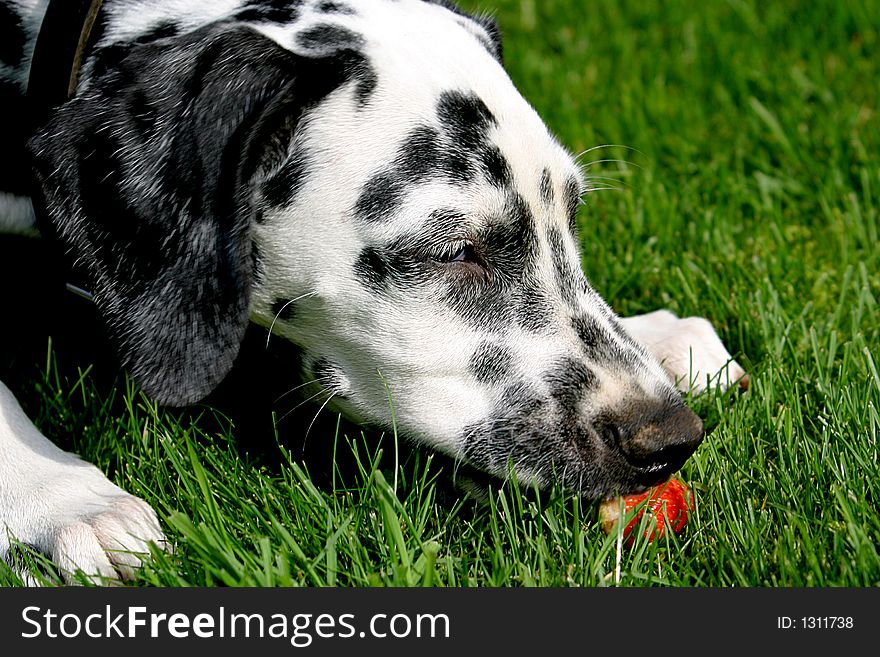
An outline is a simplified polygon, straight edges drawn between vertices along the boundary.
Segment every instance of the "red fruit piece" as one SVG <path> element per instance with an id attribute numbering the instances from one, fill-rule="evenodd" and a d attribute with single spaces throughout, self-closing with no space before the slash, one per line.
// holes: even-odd
<path id="1" fill-rule="evenodd" d="M 648 513 L 649 517 L 644 534 L 650 542 L 664 536 L 667 523 L 676 534 L 682 531 L 688 519 L 688 512 L 693 509 L 693 497 L 687 486 L 680 479 L 673 479 L 639 494 L 623 496 L 624 513 L 628 514 L 640 505 L 639 509 L 623 530 L 624 543 L 630 547 L 634 541 L 634 534 L 640 523 L 643 514 Z M 604 530 L 609 534 L 615 531 L 620 518 L 620 498 L 605 500 L 600 506 L 600 518 Z"/>

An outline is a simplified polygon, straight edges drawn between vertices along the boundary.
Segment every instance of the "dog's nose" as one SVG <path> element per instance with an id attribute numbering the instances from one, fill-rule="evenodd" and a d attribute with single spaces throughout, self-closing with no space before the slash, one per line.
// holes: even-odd
<path id="1" fill-rule="evenodd" d="M 645 473 L 647 478 L 664 479 L 682 466 L 701 442 L 703 437 L 703 423 L 684 403 L 633 403 L 616 418 L 616 426 L 610 429 L 613 439 L 629 464 Z"/>

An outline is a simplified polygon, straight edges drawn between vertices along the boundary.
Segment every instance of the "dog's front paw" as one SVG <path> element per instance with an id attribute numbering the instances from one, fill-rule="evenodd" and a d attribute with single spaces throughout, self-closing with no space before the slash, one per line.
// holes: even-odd
<path id="1" fill-rule="evenodd" d="M 104 509 L 60 527 L 56 535 L 52 554 L 53 560 L 66 575 L 80 570 L 96 583 L 109 583 L 120 578 L 124 580 L 133 579 L 144 558 L 148 557 L 150 542 L 164 549 L 166 541 L 153 509 L 141 499 L 119 490 L 119 495 L 101 500 Z"/>
<path id="2" fill-rule="evenodd" d="M 741 390 L 747 389 L 749 378 L 743 367 L 733 359 L 708 320 L 698 317 L 679 318 L 667 310 L 658 311 L 621 320 L 626 330 L 646 347 L 648 351 L 658 359 L 681 391 L 699 393 L 716 386 L 724 390 L 737 383 Z"/>
<path id="3" fill-rule="evenodd" d="M 98 469 L 80 461 L 74 466 L 60 463 L 60 471 L 50 474 L 29 491 L 15 497 L 5 510 L 7 531 L 0 539 L 0 552 L 10 553 L 10 539 L 32 547 L 46 555 L 58 566 L 65 582 L 76 583 L 83 574 L 93 584 L 104 585 L 133 578 L 149 554 L 150 542 L 164 550 L 166 541 L 154 510 L 143 500 L 127 493 L 108 480 Z M 29 584 L 36 584 L 36 579 L 21 568 L 14 558 L 6 557 Z"/>

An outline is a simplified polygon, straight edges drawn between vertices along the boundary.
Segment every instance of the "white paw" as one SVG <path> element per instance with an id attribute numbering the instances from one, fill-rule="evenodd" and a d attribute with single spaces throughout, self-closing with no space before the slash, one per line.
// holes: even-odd
<path id="1" fill-rule="evenodd" d="M 742 390 L 747 388 L 749 379 L 744 369 L 734 360 L 721 341 L 710 322 L 700 317 L 679 318 L 665 309 L 621 320 L 624 327 L 658 359 L 681 391 L 699 393 L 716 386 L 724 390 L 735 384 L 739 385 Z"/>
<path id="2" fill-rule="evenodd" d="M 150 542 L 161 548 L 166 548 L 166 541 L 154 511 L 146 502 L 123 491 L 91 465 L 79 461 L 72 468 L 70 463 L 59 464 L 60 471 L 54 473 L 12 500 L 8 500 L 4 512 L 8 532 L 0 538 L 0 552 L 8 548 L 9 537 L 35 548 L 50 557 L 59 568 L 65 581 L 72 584 L 77 581 L 76 572 L 80 571 L 95 584 L 111 585 L 114 581 L 132 579 L 149 554 Z M 35 580 L 23 573 L 30 584 Z"/>

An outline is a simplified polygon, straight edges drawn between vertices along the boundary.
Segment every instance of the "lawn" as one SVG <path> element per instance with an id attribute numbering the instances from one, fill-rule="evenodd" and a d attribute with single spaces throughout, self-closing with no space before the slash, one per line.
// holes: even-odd
<path id="1" fill-rule="evenodd" d="M 752 379 L 746 395 L 711 394 L 690 401 L 705 421 L 708 437 L 681 473 L 696 493 L 696 511 L 683 534 L 624 548 L 599 527 L 596 506 L 561 490 L 539 497 L 510 484 L 494 486 L 487 502 L 479 505 L 450 487 L 451 463 L 324 415 L 304 437 L 316 409 L 297 409 L 287 397 L 238 421 L 222 399 L 180 413 L 157 409 L 88 346 L 61 348 L 62 337 L 24 352 L 17 362 L 39 391 L 21 400 L 46 434 L 108 471 L 116 482 L 153 504 L 176 547 L 173 556 L 157 555 L 136 584 L 167 585 L 734 586 L 880 586 L 880 451 L 880 340 L 878 214 L 880 203 L 880 3 L 872 0 L 660 2 L 619 0 L 482 0 L 462 4 L 494 11 L 505 35 L 505 62 L 518 87 L 603 188 L 589 195 L 579 215 L 584 268 L 594 286 L 622 316 L 661 308 L 709 318 Z M 0 564 L 0 584 L 16 583 L 13 572 Z"/>

